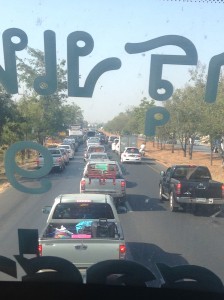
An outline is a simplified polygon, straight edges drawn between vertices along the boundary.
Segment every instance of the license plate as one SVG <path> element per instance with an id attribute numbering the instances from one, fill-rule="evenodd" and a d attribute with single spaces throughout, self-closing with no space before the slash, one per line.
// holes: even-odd
<path id="1" fill-rule="evenodd" d="M 196 202 L 202 202 L 202 203 L 206 202 L 206 198 L 196 198 Z"/>

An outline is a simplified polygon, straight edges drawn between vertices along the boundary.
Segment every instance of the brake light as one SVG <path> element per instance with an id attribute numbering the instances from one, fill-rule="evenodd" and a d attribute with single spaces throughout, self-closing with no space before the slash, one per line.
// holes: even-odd
<path id="1" fill-rule="evenodd" d="M 222 190 L 222 198 L 224 198 L 224 184 L 223 183 L 221 188 Z"/>
<path id="2" fill-rule="evenodd" d="M 126 255 L 126 245 L 125 244 L 121 244 L 120 246 L 119 244 L 119 259 L 124 259 Z"/>
<path id="3" fill-rule="evenodd" d="M 181 183 L 178 183 L 175 185 L 175 189 L 176 195 L 180 195 L 181 193 Z"/>
<path id="4" fill-rule="evenodd" d="M 85 179 L 82 179 L 80 183 L 80 188 L 82 192 L 83 190 L 84 192 L 86 183 Z"/>
<path id="5" fill-rule="evenodd" d="M 121 186 L 122 188 L 126 187 L 126 183 L 123 179 L 121 182 Z"/>
<path id="6" fill-rule="evenodd" d="M 38 245 L 38 252 L 39 256 L 42 256 L 42 245 Z"/>

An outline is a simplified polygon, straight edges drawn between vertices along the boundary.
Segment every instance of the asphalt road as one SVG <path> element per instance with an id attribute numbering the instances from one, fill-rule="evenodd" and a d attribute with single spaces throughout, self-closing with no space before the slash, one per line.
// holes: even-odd
<path id="1" fill-rule="evenodd" d="M 173 213 L 169 211 L 168 202 L 161 202 L 158 197 L 159 193 L 159 173 L 164 167 L 149 159 L 145 159 L 141 165 L 127 164 L 123 165 L 126 181 L 127 179 L 127 190 L 128 196 L 126 205 L 127 213 L 119 215 L 122 223 L 127 244 L 128 254 L 128 258 L 141 263 L 151 269 L 155 275 L 159 277 L 160 275 L 155 264 L 158 262 L 163 262 L 171 266 L 175 265 L 192 264 L 203 266 L 214 272 L 224 281 L 223 255 L 224 251 L 224 239 L 222 239 L 224 227 L 224 217 L 221 212 L 214 215 L 207 215 L 203 213 L 196 216 L 192 212 L 182 213 L 183 212 Z M 17 228 L 30 228 L 37 229 L 40 233 L 43 229 L 47 216 L 42 214 L 41 210 L 44 205 L 51 205 L 56 196 L 63 193 L 75 193 L 79 192 L 79 183 L 84 165 L 83 158 L 83 150 L 81 147 L 73 160 L 63 173 L 53 173 L 46 176 L 52 181 L 52 187 L 49 192 L 39 195 L 25 194 L 14 189 L 10 188 L 0 195 L 0 255 L 16 260 L 13 255 L 19 254 Z M 0 273 L 0 280 L 20 280 L 24 273 L 18 263 L 18 279 L 14 279 L 4 273 Z M 30 187 L 36 186 L 37 183 L 30 180 L 23 179 L 22 183 Z M 118 158 L 114 153 L 114 157 Z"/>

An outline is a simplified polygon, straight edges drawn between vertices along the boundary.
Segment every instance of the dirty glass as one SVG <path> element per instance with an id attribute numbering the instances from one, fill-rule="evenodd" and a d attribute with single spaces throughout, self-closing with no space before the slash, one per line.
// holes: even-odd
<path id="1" fill-rule="evenodd" d="M 111 1 L 105 0 L 65 1 L 24 0 L 20 1 L 6 1 L 1 7 L 0 90 L 1 119 L 0 124 L 0 186 L 0 255 L 10 260 L 14 267 L 12 272 L 0 263 L 0 281 L 22 281 L 27 274 L 14 255 L 31 254 L 35 256 L 35 251 L 20 253 L 25 249 L 19 244 L 22 232 L 40 234 L 46 226 L 47 216 L 40 213 L 43 205 L 52 205 L 57 195 L 79 193 L 81 179 L 85 165 L 83 159 L 87 137 L 96 137 L 100 132 L 106 137 L 102 140 L 111 159 L 120 162 L 120 153 L 111 151 L 111 142 L 120 136 L 125 136 L 120 148 L 128 146 L 137 147 L 136 141 L 148 141 L 152 144 L 160 140 L 179 145 L 185 141 L 188 148 L 196 140 L 208 137 L 212 147 L 194 145 L 210 154 L 213 149 L 221 151 L 224 128 L 222 122 L 224 110 L 223 92 L 224 88 L 223 72 L 224 58 L 223 30 L 224 26 L 224 5 L 222 1 L 173 1 L 169 0 Z M 123 213 L 118 215 L 126 243 L 119 246 L 119 259 L 126 259 L 140 264 L 152 272 L 155 278 L 147 285 L 160 288 L 166 277 L 162 271 L 179 266 L 196 266 L 208 269 L 214 274 L 219 290 L 220 280 L 224 283 L 223 255 L 224 251 L 223 231 L 224 223 L 222 208 L 224 201 L 224 186 L 219 184 L 222 194 L 217 211 L 210 213 L 172 212 L 173 198 L 163 199 L 159 184 L 161 171 L 167 169 L 158 161 L 150 158 L 149 148 L 149 158 L 143 157 L 141 164 L 122 166 L 125 176 L 122 187 L 127 193 L 122 200 Z M 75 136 L 75 154 L 61 172 L 52 171 L 53 159 L 45 145 L 52 144 L 58 146 L 65 140 L 69 150 L 73 145 L 69 135 Z M 44 157 L 44 165 L 39 169 L 37 164 L 38 152 Z M 96 168 L 107 169 L 107 164 L 98 164 Z M 211 287 L 205 283 L 202 288 L 206 290 Z M 158 270 L 160 263 L 166 268 Z M 216 288 L 215 282 L 210 289 Z M 209 200 L 213 204 L 217 199 Z"/>

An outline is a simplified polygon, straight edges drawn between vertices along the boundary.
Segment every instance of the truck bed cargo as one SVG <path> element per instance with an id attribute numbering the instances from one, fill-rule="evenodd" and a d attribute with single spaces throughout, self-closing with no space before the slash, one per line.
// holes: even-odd
<path id="1" fill-rule="evenodd" d="M 63 258 L 71 262 L 78 267 L 84 276 L 86 269 L 97 262 L 110 259 L 126 259 L 126 246 L 123 232 L 113 200 L 110 195 L 96 194 L 64 194 L 57 197 L 52 207 L 45 207 L 42 212 L 49 213 L 46 226 L 39 237 L 39 255 L 44 256 L 55 256 Z"/>

